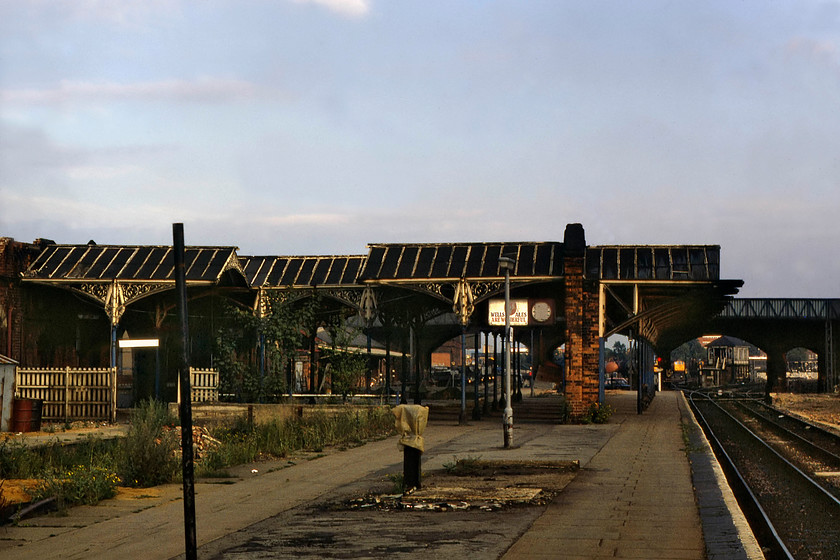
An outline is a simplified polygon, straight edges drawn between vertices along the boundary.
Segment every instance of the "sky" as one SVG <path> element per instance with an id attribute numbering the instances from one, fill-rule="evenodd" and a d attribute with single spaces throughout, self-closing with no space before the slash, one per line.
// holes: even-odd
<path id="1" fill-rule="evenodd" d="M 743 297 L 840 297 L 840 0 L 671 1 L 203 0 L 0 0 L 0 235 L 30 242 L 40 237 L 66 243 L 169 245 L 174 222 L 184 222 L 186 244 L 236 246 L 240 255 L 313 255 L 366 254 L 368 243 L 413 242 L 561 241 L 567 223 L 583 223 L 587 244 L 720 244 L 722 278 L 744 279 Z"/>

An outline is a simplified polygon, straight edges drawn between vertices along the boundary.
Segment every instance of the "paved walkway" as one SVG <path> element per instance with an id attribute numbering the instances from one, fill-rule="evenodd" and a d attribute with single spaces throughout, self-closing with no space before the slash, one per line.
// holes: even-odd
<path id="1" fill-rule="evenodd" d="M 642 416 L 634 414 L 635 400 L 615 399 L 614 405 L 620 407 L 618 416 L 623 417 L 621 428 L 550 505 L 546 511 L 503 557 L 508 560 L 525 559 L 565 559 L 570 560 L 599 558 L 690 559 L 702 560 L 706 557 L 700 517 L 695 501 L 690 468 L 683 443 L 677 393 L 661 393 Z"/>
<path id="2" fill-rule="evenodd" d="M 423 470 L 438 469 L 455 457 L 479 456 L 483 459 L 580 460 L 583 469 L 523 534 L 511 534 L 505 558 L 690 558 L 761 558 L 760 552 L 720 483 L 721 474 L 714 472 L 715 462 L 704 452 L 696 429 L 688 428 L 693 454 L 705 459 L 693 461 L 699 483 L 696 497 L 680 418 L 692 421 L 680 393 L 661 392 L 643 415 L 635 414 L 635 394 L 627 392 L 608 395 L 608 402 L 618 410 L 607 425 L 516 425 L 513 449 L 502 449 L 502 425 L 489 421 L 463 426 L 432 422 L 427 429 Z M 74 508 L 66 518 L 52 516 L 28 520 L 19 527 L 0 527 L 0 554 L 4 559 L 29 558 L 124 558 L 169 559 L 183 553 L 183 511 L 179 485 L 168 485 L 136 496 L 133 500 L 109 500 L 97 506 Z M 357 481 L 385 471 L 399 472 L 403 455 L 396 450 L 394 437 L 353 449 L 291 464 L 260 465 L 258 474 L 240 473 L 244 480 L 229 485 L 198 483 L 196 492 L 198 545 L 214 544 L 215 550 L 224 550 L 225 539 L 260 522 L 324 498 Z"/>

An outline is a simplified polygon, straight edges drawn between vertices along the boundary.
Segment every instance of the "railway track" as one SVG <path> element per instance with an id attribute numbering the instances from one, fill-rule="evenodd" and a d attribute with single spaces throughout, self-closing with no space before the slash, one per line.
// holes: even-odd
<path id="1" fill-rule="evenodd" d="M 739 404 L 730 399 L 714 399 L 699 393 L 688 394 L 692 406 L 727 476 L 728 481 L 768 558 L 820 559 L 840 558 L 840 460 L 832 451 L 833 445 L 831 438 L 821 434 L 815 437 L 818 431 L 815 426 L 805 427 L 780 416 L 779 410 L 763 408 L 753 402 Z"/>
<path id="2" fill-rule="evenodd" d="M 723 405 L 740 420 L 788 459 L 838 498 L 840 498 L 840 437 L 818 426 L 774 408 L 760 401 L 752 399 L 739 399 L 728 403 L 724 400 Z"/>

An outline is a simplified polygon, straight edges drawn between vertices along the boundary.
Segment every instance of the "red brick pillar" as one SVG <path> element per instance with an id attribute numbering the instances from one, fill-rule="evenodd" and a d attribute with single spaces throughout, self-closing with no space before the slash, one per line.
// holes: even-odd
<path id="1" fill-rule="evenodd" d="M 599 358 L 600 350 L 599 327 L 598 321 L 599 317 L 599 296 L 598 283 L 584 278 L 583 287 L 583 303 L 584 307 L 583 318 L 583 345 L 582 349 L 583 357 L 583 390 L 584 404 L 586 408 L 599 401 Z"/>
<path id="2" fill-rule="evenodd" d="M 572 417 L 581 417 L 591 404 L 598 402 L 598 361 L 599 357 L 598 316 L 599 294 L 596 280 L 585 279 L 585 241 L 583 229 L 579 224 L 571 224 L 567 227 L 564 242 L 565 257 L 564 262 L 565 289 L 566 346 L 565 351 L 566 372 L 565 395 L 570 406 Z"/>

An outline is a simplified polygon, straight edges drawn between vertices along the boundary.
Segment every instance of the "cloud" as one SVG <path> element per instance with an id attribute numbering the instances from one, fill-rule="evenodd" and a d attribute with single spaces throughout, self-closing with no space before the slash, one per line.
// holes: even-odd
<path id="1" fill-rule="evenodd" d="M 280 226 L 325 225 L 335 225 L 340 226 L 346 224 L 351 221 L 350 217 L 344 214 L 334 213 L 302 213 L 304 214 L 274 215 L 252 218 L 253 222 L 262 226 L 269 226 L 273 227 Z M 226 215 L 220 218 L 222 221 L 231 219 Z"/>
<path id="2" fill-rule="evenodd" d="M 819 41 L 808 38 L 797 38 L 789 41 L 787 47 L 788 51 L 795 53 L 804 53 L 817 58 L 834 58 L 837 53 L 837 48 L 831 41 Z"/>
<path id="3" fill-rule="evenodd" d="M 146 231 L 150 228 L 149 224 L 159 221 L 165 223 L 173 212 L 170 207 L 148 205 L 135 202 L 123 205 L 118 211 L 105 205 L 98 201 L 81 201 L 59 195 L 35 196 L 6 191 L 0 193 L 0 223 L 12 231 L 26 231 L 37 237 L 52 236 L 56 228 L 82 231 L 86 236 L 97 235 L 103 231 Z M 73 242 L 63 239 L 55 239 L 59 242 Z M 90 227 L 95 223 L 96 227 Z"/>
<path id="4" fill-rule="evenodd" d="M 104 101 L 145 100 L 167 100 L 188 103 L 216 103 L 252 99 L 259 94 L 260 88 L 252 83 L 240 80 L 216 78 L 201 78 L 196 80 L 165 80 L 161 81 L 129 83 L 77 81 L 62 80 L 57 87 L 50 89 L 12 89 L 0 90 L 0 104 L 49 105 L 71 103 L 100 103 Z"/>
<path id="5" fill-rule="evenodd" d="M 834 77 L 840 76 L 840 57 L 838 57 L 838 48 L 835 42 L 827 40 L 817 40 L 801 37 L 790 40 L 786 46 L 786 52 L 792 59 L 803 58 L 812 61 L 819 69 L 827 68 Z"/>
<path id="6" fill-rule="evenodd" d="M 137 165 L 124 165 L 120 166 L 114 165 L 101 166 L 95 165 L 75 165 L 67 168 L 65 172 L 67 177 L 74 180 L 89 181 L 115 180 L 137 172 L 139 169 Z"/>
<path id="7" fill-rule="evenodd" d="M 293 0 L 297 3 L 306 4 L 316 4 L 324 7 L 331 11 L 350 17 L 364 17 L 370 12 L 370 4 L 369 0 Z"/>
<path id="8" fill-rule="evenodd" d="M 160 17 L 169 17 L 181 11 L 182 0 L 29 0 L 21 3 L 6 2 L 0 3 L 0 13 L 10 16 L 32 18 L 33 21 L 41 18 L 67 21 L 67 20 L 103 22 L 126 27 L 136 27 Z"/>

